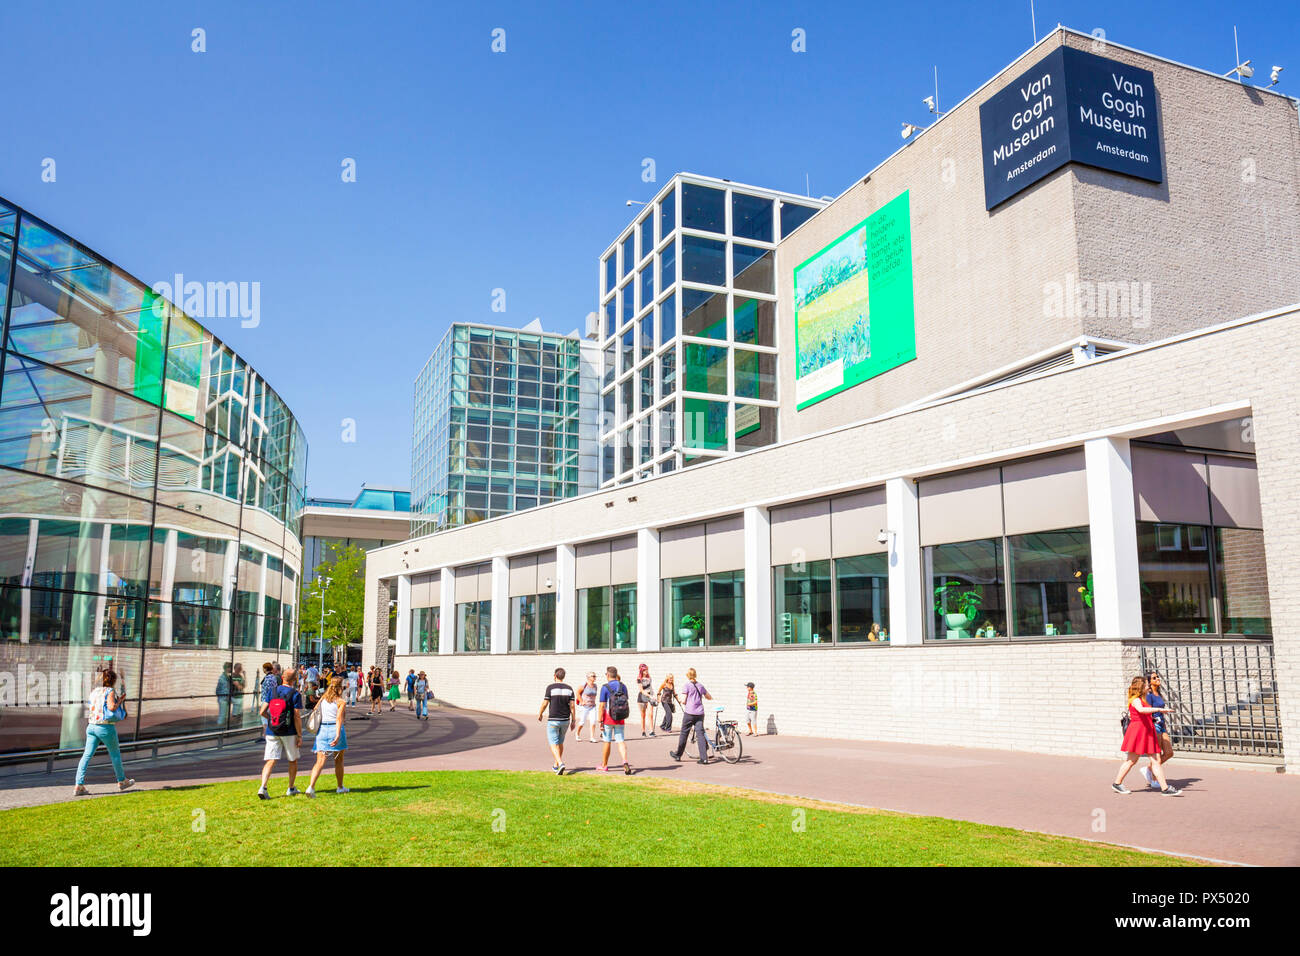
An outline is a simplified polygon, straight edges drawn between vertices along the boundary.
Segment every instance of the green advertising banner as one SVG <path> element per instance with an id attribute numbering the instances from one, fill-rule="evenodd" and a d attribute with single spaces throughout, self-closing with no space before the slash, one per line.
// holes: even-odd
<path id="1" fill-rule="evenodd" d="M 796 348 L 796 408 L 802 409 L 916 358 L 915 345 L 909 194 L 904 192 L 794 269 Z"/>

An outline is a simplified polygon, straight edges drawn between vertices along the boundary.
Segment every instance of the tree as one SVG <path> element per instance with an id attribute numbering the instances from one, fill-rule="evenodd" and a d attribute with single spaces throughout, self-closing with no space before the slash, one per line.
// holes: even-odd
<path id="1" fill-rule="evenodd" d="M 330 556 L 315 568 L 315 580 L 303 584 L 300 601 L 302 630 L 310 630 L 313 623 L 319 629 L 322 589 L 324 593 L 325 620 L 323 637 L 334 647 L 338 648 L 360 639 L 363 631 L 365 596 L 365 552 L 360 547 L 332 544 L 327 547 Z"/>

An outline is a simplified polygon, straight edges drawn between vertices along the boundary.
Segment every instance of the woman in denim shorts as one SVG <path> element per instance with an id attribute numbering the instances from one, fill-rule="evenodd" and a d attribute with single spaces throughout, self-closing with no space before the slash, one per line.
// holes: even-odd
<path id="1" fill-rule="evenodd" d="M 347 706 L 341 678 L 336 677 L 331 680 L 318 707 L 321 712 L 321 723 L 315 738 L 316 761 L 305 796 L 315 797 L 315 786 L 329 756 L 333 755 L 338 794 L 348 793 L 349 789 L 344 786 L 344 760 L 347 744 L 345 723 Z"/>

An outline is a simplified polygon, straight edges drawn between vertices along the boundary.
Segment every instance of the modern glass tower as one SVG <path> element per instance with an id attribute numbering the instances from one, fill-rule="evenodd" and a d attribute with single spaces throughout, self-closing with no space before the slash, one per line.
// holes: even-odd
<path id="1" fill-rule="evenodd" d="M 523 330 L 459 323 L 451 327 L 416 379 L 412 468 L 411 534 L 417 536 L 510 513 L 575 495 L 596 488 L 596 418 L 597 348 L 576 337 L 543 332 L 535 322 Z"/>
<path id="2" fill-rule="evenodd" d="M 777 441 L 777 371 L 775 245 L 827 204 L 820 200 L 688 174 L 677 174 L 601 256 L 599 280 L 599 325 L 602 348 L 601 409 L 601 483 L 604 487 L 664 472 Z"/>

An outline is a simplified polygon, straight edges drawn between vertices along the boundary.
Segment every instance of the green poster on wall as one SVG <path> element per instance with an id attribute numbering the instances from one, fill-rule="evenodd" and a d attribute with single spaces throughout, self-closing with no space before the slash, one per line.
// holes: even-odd
<path id="1" fill-rule="evenodd" d="M 915 345 L 909 194 L 904 192 L 794 269 L 794 289 L 796 340 L 796 408 L 802 409 L 916 358 Z"/>

